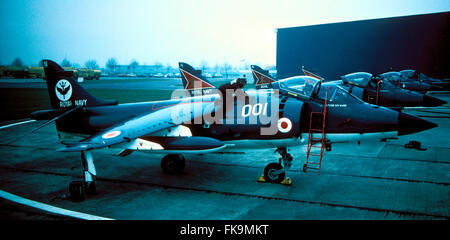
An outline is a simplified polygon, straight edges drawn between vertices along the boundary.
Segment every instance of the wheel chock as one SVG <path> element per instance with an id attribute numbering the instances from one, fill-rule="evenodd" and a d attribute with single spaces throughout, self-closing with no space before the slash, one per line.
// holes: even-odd
<path id="1" fill-rule="evenodd" d="M 281 183 L 281 184 L 286 185 L 292 185 L 292 180 L 288 177 L 284 179 Z"/>
<path id="2" fill-rule="evenodd" d="M 288 177 L 286 178 L 281 182 L 280 183 L 280 184 L 285 185 L 292 185 L 292 180 Z M 259 177 L 257 181 L 258 182 L 267 182 L 264 177 L 263 175 Z"/>
<path id="3" fill-rule="evenodd" d="M 263 175 L 259 177 L 257 181 L 258 182 L 266 182 L 266 181 Z"/>

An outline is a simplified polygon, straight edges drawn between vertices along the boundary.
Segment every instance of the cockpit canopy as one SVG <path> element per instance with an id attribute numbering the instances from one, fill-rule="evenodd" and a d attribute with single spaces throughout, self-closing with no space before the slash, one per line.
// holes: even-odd
<path id="1" fill-rule="evenodd" d="M 319 88 L 321 83 L 318 79 L 312 77 L 306 76 L 295 76 L 297 77 L 293 77 L 280 80 L 271 84 L 274 89 L 280 89 L 281 91 L 285 91 L 296 94 L 297 95 L 302 98 L 310 99 L 313 94 L 314 90 Z"/>
<path id="2" fill-rule="evenodd" d="M 379 74 L 380 78 L 385 79 L 389 81 L 398 82 L 400 79 L 400 73 L 398 72 L 386 72 L 388 73 Z"/>
<path id="3" fill-rule="evenodd" d="M 401 78 L 402 77 L 407 79 L 409 78 L 413 78 L 415 75 L 415 70 L 407 69 L 408 70 L 404 70 L 400 71 Z"/>
<path id="4" fill-rule="evenodd" d="M 346 84 L 350 84 L 358 86 L 365 87 L 370 83 L 373 77 L 373 75 L 369 73 L 363 72 L 356 72 L 358 73 L 353 73 L 345 75 L 340 77 L 342 81 Z"/>

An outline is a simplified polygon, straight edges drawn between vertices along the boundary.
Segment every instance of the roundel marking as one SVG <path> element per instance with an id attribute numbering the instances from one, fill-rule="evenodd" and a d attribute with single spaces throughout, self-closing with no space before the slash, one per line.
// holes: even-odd
<path id="1" fill-rule="evenodd" d="M 62 79 L 58 81 L 55 86 L 55 91 L 57 98 L 61 101 L 65 101 L 69 100 L 72 94 L 72 87 L 69 81 L 65 79 Z"/>
<path id="2" fill-rule="evenodd" d="M 113 138 L 116 137 L 121 134 L 121 131 L 113 131 L 106 133 L 103 135 L 102 134 L 102 138 L 107 139 Z"/>
<path id="3" fill-rule="evenodd" d="M 282 118 L 278 120 L 278 128 L 280 132 L 285 133 L 289 132 L 292 128 L 292 122 L 287 118 Z"/>

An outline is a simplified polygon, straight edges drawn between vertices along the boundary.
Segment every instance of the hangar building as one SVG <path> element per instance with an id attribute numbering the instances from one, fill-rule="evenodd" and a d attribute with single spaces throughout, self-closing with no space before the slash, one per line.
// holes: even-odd
<path id="1" fill-rule="evenodd" d="M 276 62 L 278 79 L 302 74 L 302 66 L 328 79 L 335 79 L 344 74 L 361 71 L 379 74 L 386 72 L 390 69 L 397 71 L 408 69 L 413 69 L 432 77 L 444 79 L 450 78 L 450 12 L 438 13 L 377 19 L 316 25 L 277 29 L 277 39 Z"/>

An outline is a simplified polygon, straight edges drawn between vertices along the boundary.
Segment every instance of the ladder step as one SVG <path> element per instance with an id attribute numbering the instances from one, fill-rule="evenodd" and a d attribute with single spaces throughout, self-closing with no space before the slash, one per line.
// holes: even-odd
<path id="1" fill-rule="evenodd" d="M 320 157 L 322 156 L 319 154 L 314 154 L 310 153 L 309 156 Z"/>
<path id="2" fill-rule="evenodd" d="M 310 149 L 309 153 L 310 155 L 317 156 L 322 156 L 321 152 L 323 151 L 311 151 Z"/>
<path id="3" fill-rule="evenodd" d="M 318 165 L 322 165 L 320 163 L 308 162 L 307 165 L 309 164 Z"/>
<path id="4" fill-rule="evenodd" d="M 313 154 L 311 153 L 308 155 L 313 156 L 323 156 L 320 154 Z"/>
<path id="5" fill-rule="evenodd" d="M 319 175 L 320 173 L 321 164 L 323 157 L 324 151 L 326 147 L 326 131 L 325 127 L 326 123 L 326 106 L 327 102 L 325 101 L 323 112 L 311 112 L 310 116 L 309 133 L 308 137 L 309 137 L 307 152 L 306 162 L 304 170 L 311 169 L 318 170 Z M 309 162 L 310 158 L 311 159 L 319 162 Z M 321 150 L 314 150 L 314 154 L 312 151 L 313 148 Z M 314 158 L 318 156 L 320 158 Z M 310 167 L 314 165 L 316 167 Z"/>
<path id="6" fill-rule="evenodd" d="M 308 157 L 312 159 L 310 160 L 314 159 L 311 157 L 320 157 L 320 155 L 317 155 L 309 154 L 310 156 Z M 314 158 L 315 160 L 319 160 L 320 159 Z M 308 158 L 308 160 L 309 160 L 309 159 Z"/>
<path id="7" fill-rule="evenodd" d="M 306 167 L 309 169 L 313 169 L 318 170 L 320 169 L 318 168 Z"/>
<path id="8" fill-rule="evenodd" d="M 308 153 L 315 154 L 319 154 L 321 151 L 322 150 L 314 151 L 311 149 L 314 147 L 311 147 L 310 149 L 309 147 Z M 315 147 L 315 149 L 322 149 L 320 148 L 319 148 Z"/>

